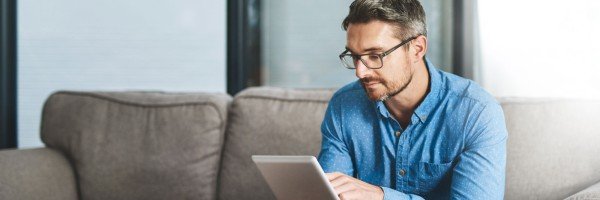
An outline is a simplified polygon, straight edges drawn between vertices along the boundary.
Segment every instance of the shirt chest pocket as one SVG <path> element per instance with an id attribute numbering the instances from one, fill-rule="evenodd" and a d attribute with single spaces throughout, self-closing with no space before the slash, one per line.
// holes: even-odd
<path id="1" fill-rule="evenodd" d="M 420 162 L 412 165 L 416 178 L 416 189 L 419 194 L 424 195 L 433 191 L 437 189 L 442 185 L 450 183 L 452 163 L 441 163 L 439 164 L 431 163 Z"/>

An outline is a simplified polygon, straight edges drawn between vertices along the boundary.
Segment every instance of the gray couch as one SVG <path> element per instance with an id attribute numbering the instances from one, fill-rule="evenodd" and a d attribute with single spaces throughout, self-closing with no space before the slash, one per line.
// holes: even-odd
<path id="1" fill-rule="evenodd" d="M 250 88 L 232 98 L 225 94 L 197 93 L 115 92 L 58 92 L 49 97 L 43 109 L 41 135 L 45 148 L 0 151 L 0 199 L 250 199 L 275 199 L 249 157 L 254 154 L 302 155 L 317 155 L 320 148 L 320 123 L 333 90 L 301 90 L 270 88 Z M 505 199 L 579 199 L 600 198 L 600 119 L 600 101 L 575 100 L 500 99 L 505 112 L 509 134 Z"/>

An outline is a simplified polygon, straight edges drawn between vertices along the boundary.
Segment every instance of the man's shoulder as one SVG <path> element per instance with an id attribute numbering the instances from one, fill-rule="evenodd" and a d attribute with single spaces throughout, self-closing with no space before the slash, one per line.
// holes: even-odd
<path id="1" fill-rule="evenodd" d="M 444 82 L 442 87 L 450 103 L 446 104 L 451 106 L 451 109 L 455 111 L 448 117 L 455 117 L 467 120 L 450 120 L 450 123 L 458 123 L 451 126 L 463 127 L 465 128 L 460 130 L 464 135 L 468 145 L 473 145 L 478 141 L 485 141 L 493 143 L 506 137 L 507 133 L 504 124 L 504 117 L 502 107 L 494 97 L 478 84 L 471 80 L 460 77 L 443 71 L 444 75 L 442 75 Z M 482 132 L 482 130 L 489 130 Z"/>
<path id="2" fill-rule="evenodd" d="M 470 102 L 473 104 L 480 106 L 485 107 L 489 105 L 499 105 L 498 101 L 488 92 L 482 87 L 474 81 L 446 72 L 440 71 L 442 79 L 442 87 L 441 89 L 451 97 L 455 98 L 460 101 L 465 102 Z"/>

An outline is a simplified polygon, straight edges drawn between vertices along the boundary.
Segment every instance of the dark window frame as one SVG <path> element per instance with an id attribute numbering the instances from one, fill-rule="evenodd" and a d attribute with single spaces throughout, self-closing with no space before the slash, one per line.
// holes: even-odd
<path id="1" fill-rule="evenodd" d="M 475 22 L 474 9 L 476 6 L 475 2 L 468 0 L 453 0 L 453 28 L 452 63 L 452 72 L 457 75 L 467 78 L 472 79 L 474 78 L 474 68 L 475 62 L 474 58 L 475 50 L 475 37 L 474 30 Z"/>
<path id="2" fill-rule="evenodd" d="M 0 0 L 0 149 L 5 148 L 17 148 L 17 29 L 16 11 L 17 12 L 16 0 Z"/>
<path id="3" fill-rule="evenodd" d="M 261 77 L 261 42 L 260 38 L 261 30 L 260 6 L 261 4 L 260 0 L 228 0 L 227 5 L 227 75 L 226 79 L 227 83 L 227 93 L 234 95 L 247 87 L 258 86 L 262 84 Z"/>

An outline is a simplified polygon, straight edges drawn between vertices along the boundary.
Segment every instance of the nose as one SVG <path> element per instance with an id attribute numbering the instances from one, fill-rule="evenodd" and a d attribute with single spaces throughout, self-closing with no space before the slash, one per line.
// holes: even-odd
<path id="1" fill-rule="evenodd" d="M 364 63 L 359 60 L 355 64 L 355 74 L 357 78 L 361 79 L 365 77 L 370 73 L 370 69 L 365 66 Z"/>

